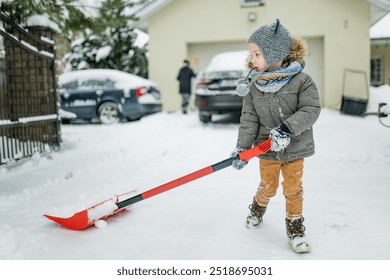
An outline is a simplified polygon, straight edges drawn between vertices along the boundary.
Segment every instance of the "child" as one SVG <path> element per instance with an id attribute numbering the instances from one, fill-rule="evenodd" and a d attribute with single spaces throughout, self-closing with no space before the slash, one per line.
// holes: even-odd
<path id="1" fill-rule="evenodd" d="M 306 46 L 300 38 L 291 38 L 290 34 L 277 18 L 276 22 L 260 27 L 249 37 L 248 46 L 251 59 L 250 64 L 253 68 L 246 79 L 241 79 L 237 88 L 237 94 L 244 96 L 236 150 L 232 153 L 235 155 L 264 141 L 268 138 L 272 138 L 271 151 L 260 156 L 260 170 L 261 182 L 252 203 L 249 207 L 250 211 L 246 221 L 248 228 L 259 228 L 263 222 L 263 217 L 269 201 L 276 193 L 279 183 L 280 172 L 283 177 L 283 191 L 286 201 L 286 227 L 288 239 L 294 252 L 307 252 L 311 251 L 311 246 L 305 237 L 302 212 L 303 192 L 302 184 L 303 166 L 304 158 L 314 154 L 313 125 L 318 118 L 321 110 L 318 92 L 315 84 L 309 75 L 302 72 L 306 53 Z M 248 163 L 238 159 L 233 162 L 233 167 L 239 170 Z"/>

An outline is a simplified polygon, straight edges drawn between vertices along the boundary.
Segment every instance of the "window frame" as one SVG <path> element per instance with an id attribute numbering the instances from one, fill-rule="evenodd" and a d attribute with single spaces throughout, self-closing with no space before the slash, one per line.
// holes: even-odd
<path id="1" fill-rule="evenodd" d="M 379 86 L 384 84 L 384 57 L 379 55 L 374 55 L 376 56 L 371 56 L 370 61 L 370 85 L 373 86 Z"/>
<path id="2" fill-rule="evenodd" d="M 253 7 L 260 6 L 264 5 L 264 0 L 240 0 L 241 6 L 242 7 Z"/>

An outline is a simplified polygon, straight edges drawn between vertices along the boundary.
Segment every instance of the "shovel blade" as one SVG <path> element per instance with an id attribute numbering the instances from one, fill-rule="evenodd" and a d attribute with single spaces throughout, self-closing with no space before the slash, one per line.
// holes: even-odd
<path id="1" fill-rule="evenodd" d="M 59 217 L 46 214 L 45 217 L 69 229 L 74 230 L 82 230 L 89 227 L 94 225 L 98 220 L 103 220 L 110 216 L 114 215 L 125 210 L 126 208 L 118 209 L 117 203 L 126 199 L 135 191 L 131 191 L 120 195 L 117 195 L 113 198 L 108 199 L 93 206 L 81 211 L 74 214 L 73 216 L 66 218 Z"/>
<path id="2" fill-rule="evenodd" d="M 47 218 L 67 228 L 74 230 L 82 230 L 92 225 L 94 225 L 89 223 L 88 216 L 88 210 L 84 210 L 77 213 L 72 216 L 67 218 L 63 218 L 49 215 L 43 215 Z"/>

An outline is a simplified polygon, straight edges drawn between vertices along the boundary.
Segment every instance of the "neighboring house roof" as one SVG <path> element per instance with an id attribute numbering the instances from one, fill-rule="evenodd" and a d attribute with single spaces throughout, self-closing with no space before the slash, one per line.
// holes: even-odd
<path id="1" fill-rule="evenodd" d="M 365 1 L 370 2 L 371 6 L 371 24 L 369 25 L 373 26 L 374 25 L 383 18 L 386 14 L 390 12 L 390 0 L 367 0 Z"/>
<path id="2" fill-rule="evenodd" d="M 386 15 L 376 23 L 370 28 L 370 39 L 381 39 L 390 38 L 390 13 L 389 13 Z"/>

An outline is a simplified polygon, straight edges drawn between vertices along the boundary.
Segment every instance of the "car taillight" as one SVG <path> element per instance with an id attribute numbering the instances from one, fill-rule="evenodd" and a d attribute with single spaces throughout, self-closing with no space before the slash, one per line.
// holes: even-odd
<path id="1" fill-rule="evenodd" d="M 206 105 L 206 102 L 204 101 L 197 101 L 197 105 L 198 107 L 202 107 Z"/>
<path id="2" fill-rule="evenodd" d="M 199 87 L 203 87 L 207 86 L 210 82 L 210 80 L 202 79 L 200 80 L 198 80 L 197 85 Z"/>
<path id="3" fill-rule="evenodd" d="M 138 97 L 145 95 L 147 92 L 145 87 L 140 87 L 136 89 L 136 91 L 135 95 Z"/>

